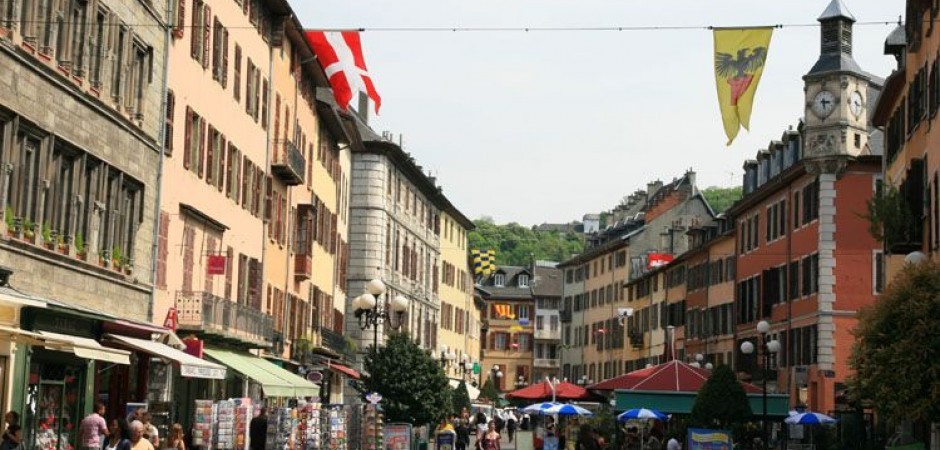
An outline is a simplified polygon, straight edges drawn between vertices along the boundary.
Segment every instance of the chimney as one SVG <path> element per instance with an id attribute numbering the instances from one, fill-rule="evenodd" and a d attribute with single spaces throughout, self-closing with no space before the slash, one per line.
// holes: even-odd
<path id="1" fill-rule="evenodd" d="M 369 97 L 364 93 L 360 92 L 359 94 L 357 111 L 363 122 L 368 126 L 369 119 L 368 115 L 369 101 Z"/>
<path id="2" fill-rule="evenodd" d="M 686 176 L 689 186 L 693 189 L 693 193 L 696 187 L 696 172 L 690 168 L 687 172 Z"/>

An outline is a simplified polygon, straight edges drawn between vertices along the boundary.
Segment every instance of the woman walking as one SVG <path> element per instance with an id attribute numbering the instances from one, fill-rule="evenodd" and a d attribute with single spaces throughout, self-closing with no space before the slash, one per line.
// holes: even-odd
<path id="1" fill-rule="evenodd" d="M 496 430 L 496 425 L 495 421 L 490 421 L 486 432 L 482 438 L 478 438 L 477 443 L 478 450 L 501 450 L 500 443 L 501 436 Z"/>

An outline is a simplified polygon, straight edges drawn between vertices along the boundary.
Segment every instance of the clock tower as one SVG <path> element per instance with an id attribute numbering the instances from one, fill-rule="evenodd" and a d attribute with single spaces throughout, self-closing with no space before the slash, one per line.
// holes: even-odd
<path id="1" fill-rule="evenodd" d="M 840 172 L 847 158 L 869 153 L 868 140 L 868 102 L 870 75 L 862 70 L 852 57 L 852 27 L 855 19 L 841 0 L 832 0 L 818 20 L 821 24 L 821 49 L 819 58 L 810 71 L 803 77 L 805 85 L 804 139 L 804 157 L 812 172 Z"/>

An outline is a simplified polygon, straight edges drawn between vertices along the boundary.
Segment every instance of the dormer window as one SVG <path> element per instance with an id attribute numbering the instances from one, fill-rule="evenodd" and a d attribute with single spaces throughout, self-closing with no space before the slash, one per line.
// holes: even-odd
<path id="1" fill-rule="evenodd" d="M 500 273 L 501 274 L 495 274 L 494 277 L 494 286 L 499 287 L 503 287 L 505 284 L 505 275 Z"/>
<path id="2" fill-rule="evenodd" d="M 525 274 L 520 274 L 518 277 L 518 287 L 521 288 L 527 288 L 528 286 L 529 280 L 529 276 Z"/>

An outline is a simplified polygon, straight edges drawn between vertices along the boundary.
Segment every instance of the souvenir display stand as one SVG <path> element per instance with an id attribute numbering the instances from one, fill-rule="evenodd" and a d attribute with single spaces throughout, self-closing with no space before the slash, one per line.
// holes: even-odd
<path id="1" fill-rule="evenodd" d="M 324 422 L 321 416 L 321 404 L 317 403 L 306 403 L 298 408 L 298 417 L 297 436 L 298 440 L 301 444 L 301 450 L 321 450 L 324 440 L 323 432 L 321 426 Z"/>
<path id="2" fill-rule="evenodd" d="M 216 411 L 216 406 L 212 400 L 196 400 L 195 405 L 193 427 L 192 431 L 193 445 L 204 448 L 213 448 L 214 427 Z"/>
<path id="3" fill-rule="evenodd" d="M 368 404 L 364 406 L 365 410 L 362 416 L 362 450 L 382 450 L 384 447 L 382 443 L 383 439 L 382 437 L 383 415 L 377 404 Z"/>
<path id="4" fill-rule="evenodd" d="M 268 419 L 268 424 L 266 437 L 267 441 L 265 446 L 266 450 L 280 450 L 287 449 L 294 429 L 294 421 L 292 415 L 292 410 L 289 408 L 277 408 L 269 412 Z"/>
<path id="5" fill-rule="evenodd" d="M 325 428 L 328 428 L 329 433 L 328 450 L 347 450 L 347 439 L 346 416 L 345 412 L 342 406 L 334 406 L 324 411 L 326 424 Z"/>

